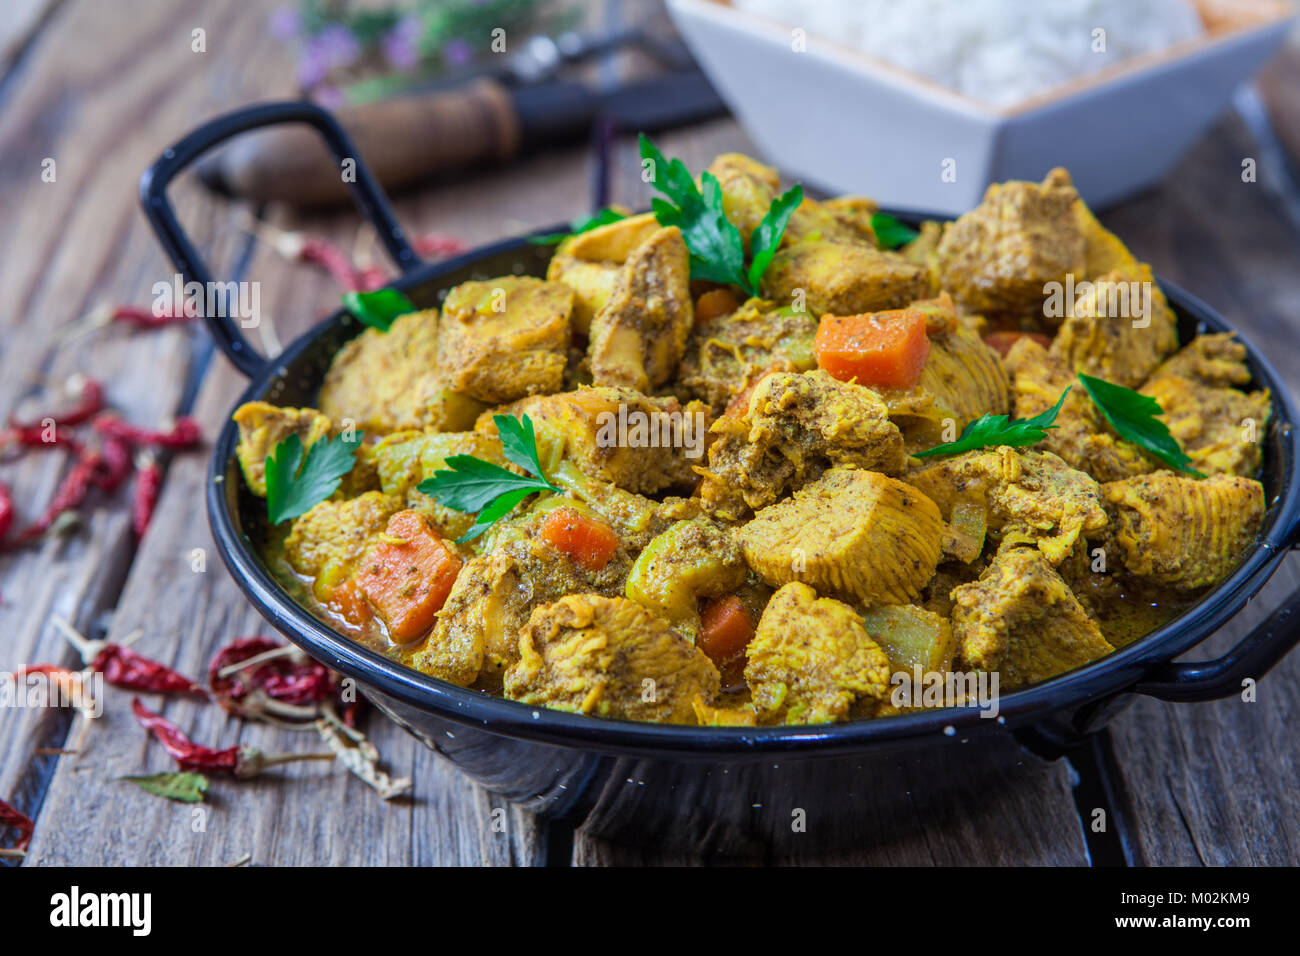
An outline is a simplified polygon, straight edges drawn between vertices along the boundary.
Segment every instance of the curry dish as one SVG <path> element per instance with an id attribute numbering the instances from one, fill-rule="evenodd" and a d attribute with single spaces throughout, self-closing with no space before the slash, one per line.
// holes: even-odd
<path id="1" fill-rule="evenodd" d="M 386 331 L 369 327 L 336 355 L 313 410 L 252 403 L 237 410 L 240 464 L 251 492 L 266 496 L 270 453 L 293 434 L 305 449 L 350 429 L 364 434 L 337 492 L 271 532 L 267 561 L 300 601 L 354 639 L 432 677 L 515 701 L 606 718 L 702 725 L 804 724 L 886 717 L 905 711 L 890 694 L 895 674 L 996 672 L 1004 692 L 1044 680 L 1102 657 L 1158 627 L 1223 579 L 1256 540 L 1266 506 L 1258 476 L 1271 396 L 1251 389 L 1244 347 L 1230 335 L 1205 334 L 1179 345 L 1174 314 L 1144 265 L 1082 203 L 1063 169 L 1041 182 L 991 185 L 981 205 L 953 223 L 930 222 L 898 249 L 878 240 L 875 204 L 859 198 L 798 201 L 755 297 L 734 286 L 691 278 L 694 259 L 678 227 L 633 214 L 562 239 L 544 279 L 514 275 L 451 288 L 440 308 L 401 314 Z M 429 479 L 468 456 L 525 477 L 500 415 L 530 426 L 546 489 L 502 502 L 502 517 L 476 538 L 476 515 L 427 493 Z M 780 190 L 776 171 L 734 153 L 712 163 L 727 218 L 750 238 Z M 1091 377 L 1159 403 L 1158 416 L 1186 459 L 1176 468 L 1130 438 L 1080 383 Z M 1055 413 L 1039 441 L 985 444 L 948 454 L 942 447 L 994 415 L 1011 424 Z M 1115 315 L 1116 290 L 1144 304 Z"/>

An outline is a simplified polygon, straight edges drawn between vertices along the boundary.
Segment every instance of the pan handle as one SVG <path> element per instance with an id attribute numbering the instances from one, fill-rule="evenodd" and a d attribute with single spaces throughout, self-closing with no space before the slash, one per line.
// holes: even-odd
<path id="1" fill-rule="evenodd" d="M 307 123 L 316 129 L 338 162 L 355 161 L 355 180 L 348 182 L 354 199 L 363 215 L 371 222 L 389 255 L 403 273 L 421 262 L 397 221 L 386 196 L 341 126 L 328 112 L 306 101 L 285 101 L 252 106 L 212 119 L 166 150 L 141 176 L 139 191 L 144 213 L 185 283 L 196 282 L 208 289 L 213 276 L 177 219 L 165 190 L 174 178 L 206 152 L 241 133 L 261 127 L 287 123 Z M 233 364 L 251 378 L 266 365 L 230 317 L 204 314 L 204 320 L 213 338 Z"/>
<path id="2" fill-rule="evenodd" d="M 1261 678 L 1300 642 L 1300 590 L 1296 590 L 1267 618 L 1254 628 L 1226 654 L 1210 661 L 1194 662 L 1170 662 L 1156 669 L 1132 688 L 1133 692 L 1172 702 L 1197 702 L 1221 699 L 1241 693 L 1244 680 Z M 1296 547 L 1300 525 L 1292 525 L 1284 540 L 1283 550 Z"/>

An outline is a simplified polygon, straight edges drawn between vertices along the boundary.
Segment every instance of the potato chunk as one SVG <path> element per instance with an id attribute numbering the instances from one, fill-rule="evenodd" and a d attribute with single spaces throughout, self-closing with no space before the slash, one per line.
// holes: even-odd
<path id="1" fill-rule="evenodd" d="M 873 640 L 883 649 L 888 657 L 892 673 L 904 672 L 911 675 L 918 666 L 923 674 L 951 671 L 955 649 L 951 626 L 947 617 L 914 605 L 889 605 L 866 611 L 863 615 L 864 627 Z"/>
<path id="2" fill-rule="evenodd" d="M 731 400 L 745 391 L 767 370 L 808 371 L 816 367 L 814 344 L 817 322 L 811 315 L 788 308 L 777 308 L 764 300 L 751 299 L 735 312 L 697 324 L 691 335 L 676 379 L 682 387 L 708 403 L 720 413 Z"/>
<path id="3" fill-rule="evenodd" d="M 978 450 L 939 460 L 905 476 L 904 480 L 918 489 L 937 504 L 946 521 L 953 522 L 964 508 L 982 509 L 987 529 L 1000 537 L 1004 531 L 1016 531 L 1030 537 L 1055 566 L 1068 555 L 1081 535 L 1097 533 L 1108 524 L 1098 483 L 1082 471 L 1075 470 L 1054 454 L 1003 446 L 993 450 Z"/>
<path id="4" fill-rule="evenodd" d="M 588 360 L 595 385 L 621 386 L 647 392 L 669 380 L 675 372 L 693 326 L 694 314 L 689 285 L 689 255 L 679 229 L 672 227 L 658 230 L 633 252 L 622 269 L 610 298 L 591 322 Z"/>
<path id="5" fill-rule="evenodd" d="M 505 673 L 504 688 L 507 697 L 524 703 L 606 718 L 681 724 L 696 724 L 695 699 L 714 700 L 720 689 L 720 674 L 708 657 L 658 617 L 634 601 L 591 594 L 571 594 L 535 610 L 519 636 L 519 660 Z"/>
<path id="6" fill-rule="evenodd" d="M 723 518 L 735 519 L 777 501 L 788 492 L 804 486 L 831 466 L 850 466 L 897 474 L 905 464 L 902 436 L 897 427 L 889 421 L 887 408 L 875 390 L 840 381 L 821 370 L 805 373 L 773 373 L 760 380 L 754 388 L 743 415 L 724 415 L 712 429 L 719 436 L 709 448 L 707 472 L 700 493 L 705 506 Z"/>
<path id="7" fill-rule="evenodd" d="M 702 460 L 709 421 L 708 407 L 697 401 L 682 407 L 675 398 L 650 398 L 631 389 L 597 387 L 525 399 L 492 414 L 529 415 L 533 422 L 543 463 L 570 460 L 586 475 L 644 495 L 675 486 L 693 486 L 695 479 L 691 464 Z M 496 427 L 491 415 L 485 415 L 476 429 L 496 437 Z"/>
<path id="8" fill-rule="evenodd" d="M 930 294 L 929 279 L 924 271 L 898 254 L 879 250 L 863 245 L 809 239 L 778 251 L 765 274 L 762 287 L 768 297 L 783 304 L 792 304 L 818 316 L 825 314 L 852 315 L 901 308 Z"/>
<path id="9" fill-rule="evenodd" d="M 954 588 L 953 632 L 958 646 L 958 668 L 998 672 L 1000 688 L 1007 690 L 1044 680 L 1108 654 L 1114 649 L 1040 550 L 1024 547 L 1004 548 L 977 581 Z"/>
<path id="10" fill-rule="evenodd" d="M 993 318 L 1041 317 L 1048 282 L 1063 282 L 1067 273 L 1081 276 L 1085 267 L 1085 241 L 1074 208 L 1078 197 L 1066 170 L 1054 169 L 1041 184 L 1016 181 L 989 185 L 981 204 L 945 229 L 938 251 L 942 284 L 966 310 Z"/>
<path id="11" fill-rule="evenodd" d="M 530 277 L 512 276 L 460 284 L 447 295 L 439 328 L 439 363 L 451 388 L 488 404 L 499 404 L 531 395 L 559 391 L 563 385 L 574 295 L 567 286 Z"/>
<path id="12" fill-rule="evenodd" d="M 1131 388 L 1142 382 L 1163 359 L 1177 348 L 1176 319 L 1148 266 L 1138 265 L 1126 270 L 1114 270 L 1095 279 L 1070 308 L 1052 343 L 1051 352 L 1073 370 Z"/>
<path id="13" fill-rule="evenodd" d="M 1103 485 L 1103 495 L 1112 513 L 1114 541 L 1118 546 L 1125 571 L 1136 577 L 1182 590 L 1191 590 L 1219 583 L 1236 566 L 1257 535 L 1265 509 L 1263 486 L 1256 480 L 1231 476 L 1221 476 L 1200 480 L 1164 471 Z"/>
<path id="14" fill-rule="evenodd" d="M 386 333 L 369 327 L 337 353 L 322 384 L 318 401 L 321 411 L 338 422 L 349 420 L 371 434 L 384 434 L 403 429 L 430 429 L 452 431 L 468 429 L 484 406 L 479 401 L 454 391 L 439 371 L 437 359 L 438 310 L 425 310 L 398 317 Z"/>
<path id="15" fill-rule="evenodd" d="M 305 449 L 330 433 L 332 426 L 330 418 L 313 409 L 281 407 L 258 401 L 243 404 L 233 415 L 240 434 L 236 455 L 249 488 L 260 497 L 266 497 L 265 462 L 278 444 L 292 434 L 298 434 Z"/>
<path id="16" fill-rule="evenodd" d="M 736 532 L 749 566 L 773 587 L 800 580 L 847 600 L 870 604 L 905 604 L 914 601 L 933 574 L 940 557 L 944 526 L 937 506 L 914 487 L 876 472 L 833 468 L 789 498 L 767 507 Z"/>
<path id="17" fill-rule="evenodd" d="M 830 598 L 820 598 L 812 587 L 795 581 L 778 589 L 766 607 L 748 650 L 744 675 L 762 723 L 817 724 L 846 720 L 856 711 L 874 714 L 877 703 L 887 697 L 890 675 L 890 659 L 868 634 L 861 616 L 848 605 Z"/>

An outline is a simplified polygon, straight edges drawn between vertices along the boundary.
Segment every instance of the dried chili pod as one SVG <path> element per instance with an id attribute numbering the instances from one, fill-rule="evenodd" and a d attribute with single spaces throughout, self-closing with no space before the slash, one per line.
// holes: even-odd
<path id="1" fill-rule="evenodd" d="M 251 692 L 260 691 L 273 700 L 296 706 L 306 706 L 333 698 L 336 688 L 336 677 L 324 666 L 308 658 L 291 645 L 285 645 L 264 637 L 239 638 L 216 653 L 210 662 L 208 671 L 209 685 L 222 703 L 243 701 Z"/>
<path id="2" fill-rule="evenodd" d="M 161 489 L 162 477 L 161 466 L 152 455 L 144 455 L 137 464 L 137 471 L 132 503 L 132 526 L 137 539 L 142 539 L 151 521 Z"/>
<path id="3" fill-rule="evenodd" d="M 68 427 L 83 423 L 102 411 L 105 406 L 105 390 L 97 380 L 82 376 L 79 383 L 77 403 L 73 407 L 61 412 L 38 417 L 34 422 L 22 423 L 10 419 L 10 426 L 21 431 L 38 430 L 51 423 L 56 427 Z"/>
<path id="4" fill-rule="evenodd" d="M 10 850 L 11 853 L 22 854 L 27 850 L 35 828 L 33 820 L 0 798 L 0 825 L 11 827 L 17 830 L 20 838 Z"/>
<path id="5" fill-rule="evenodd" d="M 0 542 L 1 544 L 13 522 L 14 511 L 12 494 L 7 485 L 0 483 Z"/>
<path id="6" fill-rule="evenodd" d="M 172 428 L 168 430 L 151 430 L 132 425 L 114 415 L 104 415 L 94 420 L 94 428 L 102 435 L 119 439 L 132 445 L 143 446 L 155 446 L 175 448 L 186 448 L 196 446 L 201 441 L 201 428 L 193 418 L 186 416 L 179 417 Z"/>
<path id="7" fill-rule="evenodd" d="M 205 688 L 171 668 L 119 644 L 106 643 L 89 664 L 92 670 L 102 673 L 106 682 L 121 688 L 152 693 L 182 693 L 207 697 Z"/>

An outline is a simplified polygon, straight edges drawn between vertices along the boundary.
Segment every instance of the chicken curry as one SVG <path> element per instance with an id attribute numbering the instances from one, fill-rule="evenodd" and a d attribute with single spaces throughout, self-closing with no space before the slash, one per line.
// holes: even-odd
<path id="1" fill-rule="evenodd" d="M 1271 414 L 1269 393 L 1251 389 L 1244 347 L 1230 335 L 1203 334 L 1179 346 L 1174 316 L 1146 266 L 1092 216 L 1061 169 L 1039 182 L 993 184 L 979 207 L 951 223 L 928 222 L 902 245 L 884 235 L 894 224 L 865 199 L 780 198 L 777 172 L 741 155 L 718 156 L 702 180 L 744 242 L 753 289 L 700 267 L 696 224 L 662 214 L 624 215 L 561 240 L 545 277 L 511 276 L 457 285 L 438 309 L 412 311 L 362 333 L 337 354 L 312 409 L 250 403 L 237 410 L 239 460 L 250 491 L 264 497 L 303 475 L 344 433 L 359 435 L 329 494 L 273 529 L 267 560 L 300 600 L 349 636 L 431 677 L 524 703 L 601 717 L 684 724 L 777 726 L 887 717 L 904 710 L 890 692 L 894 674 L 997 672 L 1003 691 L 1030 685 L 1095 660 L 1157 628 L 1225 577 L 1255 540 L 1265 509 L 1259 440 Z M 785 232 L 766 228 L 780 199 Z M 293 445 L 289 471 L 271 456 Z"/>

